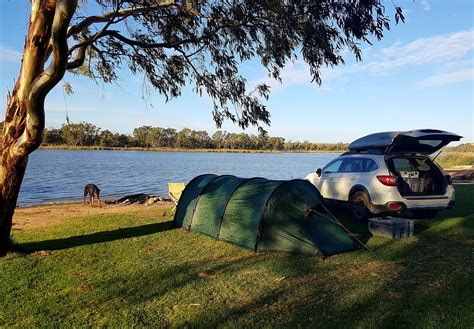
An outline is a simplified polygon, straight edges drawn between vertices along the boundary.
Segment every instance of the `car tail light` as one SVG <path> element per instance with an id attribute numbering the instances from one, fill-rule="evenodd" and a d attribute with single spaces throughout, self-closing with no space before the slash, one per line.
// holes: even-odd
<path id="1" fill-rule="evenodd" d="M 388 175 L 378 175 L 380 176 L 376 176 L 379 181 L 384 185 L 389 186 L 396 186 L 397 184 L 397 178 L 396 176 Z"/>
<path id="2" fill-rule="evenodd" d="M 452 179 L 450 175 L 445 175 L 446 180 L 448 185 L 452 185 Z"/>
<path id="3" fill-rule="evenodd" d="M 400 203 L 396 202 L 389 202 L 387 205 L 387 207 L 389 210 L 396 211 L 400 210 L 402 207 L 402 205 Z"/>

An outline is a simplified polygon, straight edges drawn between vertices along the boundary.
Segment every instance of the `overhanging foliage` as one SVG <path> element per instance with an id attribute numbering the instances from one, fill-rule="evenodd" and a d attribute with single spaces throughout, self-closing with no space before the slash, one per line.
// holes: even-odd
<path id="1" fill-rule="evenodd" d="M 270 113 L 262 101 L 268 98 L 271 89 L 264 83 L 257 85 L 254 90 L 249 90 L 246 80 L 239 71 L 239 64 L 254 59 L 259 61 L 273 79 L 281 80 L 281 69 L 299 56 L 308 64 L 313 81 L 321 84 L 320 69 L 323 65 L 333 66 L 344 63 L 342 52 L 348 48 L 357 59 L 361 59 L 360 42 L 369 42 L 369 37 L 381 38 L 385 29 L 389 29 L 389 19 L 380 0 L 362 1 L 287 1 L 277 0 L 255 1 L 250 0 L 230 1 L 172 1 L 126 0 L 114 1 L 96 0 L 100 13 L 93 16 L 76 15 L 67 34 L 77 42 L 68 51 L 73 58 L 67 67 L 83 74 L 109 82 L 116 80 L 119 68 L 127 67 L 135 74 L 144 74 L 147 82 L 168 100 L 180 96 L 184 86 L 189 85 L 199 95 L 208 94 L 214 102 L 213 116 L 218 128 L 226 118 L 245 128 L 251 125 L 260 127 L 270 124 Z M 395 20 L 403 19 L 400 7 L 396 7 Z M 82 8 L 86 13 L 92 5 L 86 1 Z"/>

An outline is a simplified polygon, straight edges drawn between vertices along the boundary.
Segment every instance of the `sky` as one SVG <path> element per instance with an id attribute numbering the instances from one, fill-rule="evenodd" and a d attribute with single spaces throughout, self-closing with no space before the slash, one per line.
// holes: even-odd
<path id="1" fill-rule="evenodd" d="M 303 61 L 288 64 L 283 70 L 281 83 L 269 79 L 265 70 L 255 61 L 244 63 L 241 68 L 250 86 L 264 81 L 272 87 L 272 94 L 266 104 L 271 114 L 271 126 L 266 128 L 270 136 L 281 136 L 288 140 L 320 142 L 348 142 L 372 132 L 432 128 L 454 132 L 464 136 L 460 143 L 474 143 L 473 88 L 474 66 L 474 9 L 472 0 L 394 0 L 404 11 L 406 22 L 398 25 L 394 24 L 381 41 L 361 45 L 363 60 L 357 63 L 350 53 L 345 54 L 346 65 L 322 69 L 322 86 L 312 83 L 308 67 Z M 207 96 L 200 97 L 186 87 L 181 97 L 166 103 L 163 97 L 153 92 L 147 100 L 143 100 L 143 76 L 136 76 L 122 70 L 118 82 L 114 84 L 97 83 L 85 77 L 66 74 L 63 80 L 48 96 L 45 103 L 46 127 L 58 128 L 65 123 L 66 109 L 72 122 L 87 121 L 103 129 L 130 134 L 134 128 L 144 125 L 175 128 L 179 130 L 185 127 L 197 130 L 206 130 L 212 134 L 217 129 L 212 118 L 212 102 Z M 30 0 L 0 0 L 0 99 L 6 100 L 6 91 L 12 89 L 18 75 L 29 15 Z M 65 81 L 71 83 L 75 94 L 66 97 L 61 86 Z M 242 132 L 240 128 L 226 121 L 221 129 L 232 132 Z M 246 133 L 257 133 L 256 128 L 249 128 Z M 0 116 L 4 117 L 5 109 L 4 105 L 0 110 Z M 386 1 L 387 8 L 394 6 L 390 1 Z"/>

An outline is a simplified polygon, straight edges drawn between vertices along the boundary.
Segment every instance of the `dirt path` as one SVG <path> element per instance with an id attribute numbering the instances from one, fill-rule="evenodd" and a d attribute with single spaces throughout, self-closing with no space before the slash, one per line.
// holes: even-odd
<path id="1" fill-rule="evenodd" d="M 140 215 L 147 216 L 163 216 L 164 211 L 170 211 L 173 205 L 171 202 L 158 202 L 150 206 L 146 206 L 142 204 L 122 205 L 104 205 L 103 208 L 84 206 L 79 203 L 72 203 L 48 205 L 42 205 L 16 209 L 13 220 L 13 230 L 25 230 L 32 229 L 48 225 L 57 224 L 68 218 L 75 217 L 81 217 L 91 215 L 113 213 L 122 213 L 135 212 Z"/>

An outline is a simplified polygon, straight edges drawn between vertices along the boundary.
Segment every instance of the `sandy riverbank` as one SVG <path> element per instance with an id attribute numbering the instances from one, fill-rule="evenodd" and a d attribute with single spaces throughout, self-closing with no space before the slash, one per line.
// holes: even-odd
<path id="1" fill-rule="evenodd" d="M 121 205 L 105 205 L 101 208 L 97 207 L 84 206 L 79 202 L 67 203 L 48 205 L 40 205 L 16 209 L 13 220 L 13 230 L 26 230 L 54 224 L 59 224 L 68 218 L 88 216 L 91 215 L 117 213 L 127 213 L 134 212 L 141 216 L 163 216 L 164 212 L 169 212 L 173 205 L 171 202 L 160 202 L 147 206 L 143 204 Z"/>

